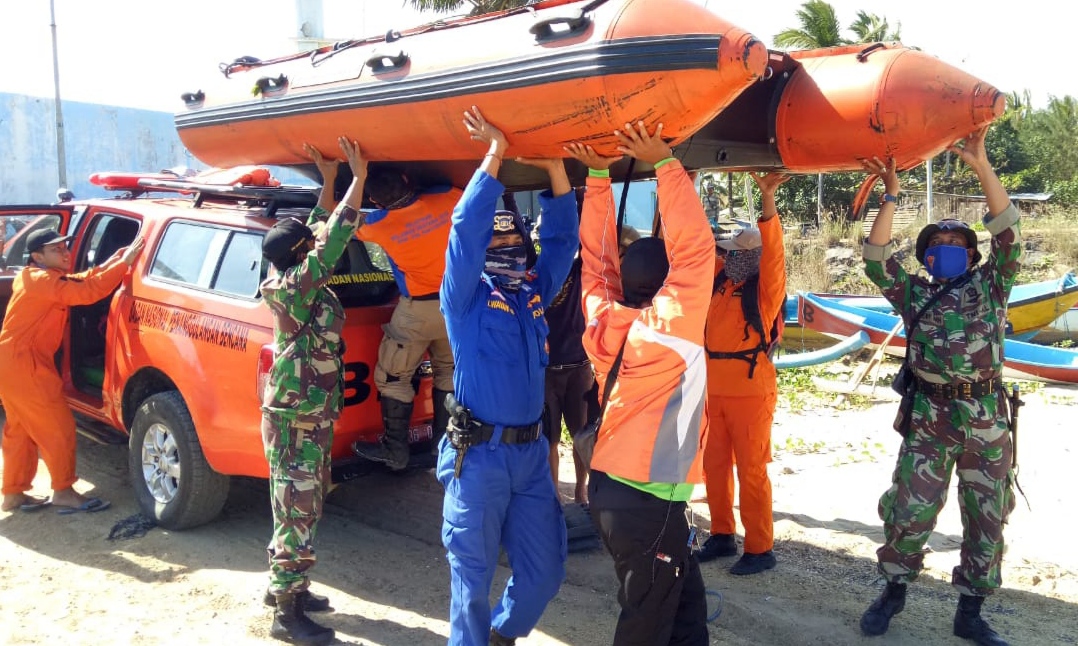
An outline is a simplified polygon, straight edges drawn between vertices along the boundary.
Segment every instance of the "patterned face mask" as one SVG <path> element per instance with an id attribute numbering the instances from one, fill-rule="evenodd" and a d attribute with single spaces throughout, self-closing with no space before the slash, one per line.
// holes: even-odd
<path id="1" fill-rule="evenodd" d="M 728 252 L 725 265 L 725 272 L 728 279 L 735 283 L 740 283 L 759 273 L 762 248 L 758 247 L 750 250 L 732 250 Z"/>
<path id="2" fill-rule="evenodd" d="M 523 245 L 513 245 L 486 250 L 485 272 L 492 277 L 495 284 L 500 288 L 509 291 L 517 291 L 522 283 L 526 272 L 527 253 Z"/>

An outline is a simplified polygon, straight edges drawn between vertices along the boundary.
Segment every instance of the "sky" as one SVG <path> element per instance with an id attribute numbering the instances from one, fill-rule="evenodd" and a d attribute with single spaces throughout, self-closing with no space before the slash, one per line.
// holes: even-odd
<path id="1" fill-rule="evenodd" d="M 182 110 L 179 94 L 197 89 L 218 73 L 217 64 L 245 55 L 270 58 L 299 50 L 295 0 L 184 0 L 181 4 L 138 0 L 55 0 L 61 97 L 72 100 L 174 112 Z M 1074 27 L 1056 9 L 1059 0 L 903 0 L 899 2 L 832 0 L 841 25 L 849 25 L 861 9 L 901 24 L 902 43 L 919 48 L 1008 92 L 1030 90 L 1035 108 L 1045 106 L 1050 96 L 1078 96 L 1078 75 L 1072 73 L 1070 42 Z M 4 26 L 0 47 L 0 92 L 53 97 L 53 68 L 49 0 L 0 0 L 0 25 Z M 401 0 L 323 0 L 325 38 L 338 40 L 406 29 L 438 17 L 413 11 Z M 785 28 L 798 26 L 796 14 L 802 0 L 694 0 L 772 45 L 773 36 Z"/>

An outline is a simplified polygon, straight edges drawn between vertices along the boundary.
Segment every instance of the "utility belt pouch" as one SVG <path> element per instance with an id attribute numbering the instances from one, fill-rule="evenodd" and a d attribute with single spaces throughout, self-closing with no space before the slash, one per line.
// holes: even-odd
<path id="1" fill-rule="evenodd" d="M 457 451 L 467 451 L 469 447 L 479 443 L 479 431 L 473 426 L 460 426 L 454 418 L 450 418 L 450 424 L 446 425 L 445 432 L 446 437 L 450 438 L 450 442 Z"/>
<path id="2" fill-rule="evenodd" d="M 897 415 L 893 425 L 894 430 L 900 434 L 904 439 L 909 431 L 912 419 L 912 413 L 915 396 L 915 390 L 909 389 L 903 396 L 899 404 Z"/>
<path id="3" fill-rule="evenodd" d="M 445 405 L 450 415 L 450 419 L 446 431 L 448 440 L 457 452 L 454 467 L 454 477 L 459 479 L 463 464 L 464 458 L 468 448 L 475 445 L 478 440 L 478 425 L 474 424 L 470 411 L 458 402 L 451 392 L 445 399 Z"/>
<path id="4" fill-rule="evenodd" d="M 912 392 L 915 384 L 915 378 L 906 361 L 903 362 L 893 380 L 891 387 L 896 393 L 905 397 Z"/>

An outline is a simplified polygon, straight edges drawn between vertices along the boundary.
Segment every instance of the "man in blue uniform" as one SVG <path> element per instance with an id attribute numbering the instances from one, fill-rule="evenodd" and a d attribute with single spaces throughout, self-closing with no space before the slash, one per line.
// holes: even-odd
<path id="1" fill-rule="evenodd" d="M 565 576 L 566 530 L 548 462 L 548 443 L 540 427 L 544 398 L 544 371 L 549 362 L 546 346 L 547 328 L 543 312 L 560 290 L 579 244 L 575 200 L 561 159 L 519 160 L 548 170 L 552 189 L 539 196 L 543 214 L 540 230 L 541 258 L 536 261 L 520 217 L 508 211 L 496 212 L 497 201 L 505 187 L 495 178 L 508 145 L 505 136 L 474 108 L 465 114 L 465 126 L 472 138 L 490 147 L 453 213 L 440 301 L 456 366 L 453 379 L 455 399 L 449 399 L 451 419 L 446 437 L 441 442 L 437 476 L 445 488 L 442 535 L 451 569 L 450 644 L 455 646 L 510 645 L 533 628 Z M 512 575 L 495 610 L 490 609 L 489 594 L 501 546 L 506 550 Z"/>

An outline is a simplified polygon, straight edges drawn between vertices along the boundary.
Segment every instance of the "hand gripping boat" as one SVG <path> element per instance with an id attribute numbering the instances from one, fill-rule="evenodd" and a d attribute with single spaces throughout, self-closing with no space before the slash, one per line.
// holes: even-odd
<path id="1" fill-rule="evenodd" d="M 511 144 L 509 156 L 564 157 L 563 146 L 571 142 L 588 142 L 602 154 L 616 155 L 614 130 L 642 119 L 650 129 L 662 121 L 664 137 L 677 144 L 701 128 L 763 74 L 769 57 L 765 46 L 753 36 L 690 0 L 547 0 L 528 7 L 433 24 L 371 38 L 341 42 L 309 52 L 263 61 L 246 57 L 224 67 L 219 83 L 184 95 L 187 110 L 176 115 L 176 128 L 185 146 L 205 164 L 222 167 L 250 164 L 307 165 L 302 145 L 306 140 L 327 154 L 337 151 L 337 137 L 344 134 L 359 141 L 371 162 L 414 162 L 459 185 L 465 183 L 487 148 L 469 138 L 462 124 L 463 111 L 475 104 L 492 123 L 504 131 Z M 518 164 L 507 164 L 500 178 L 510 187 L 537 183 L 535 173 Z"/>

